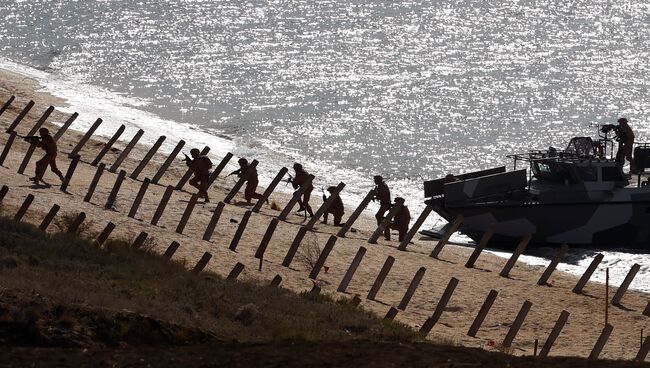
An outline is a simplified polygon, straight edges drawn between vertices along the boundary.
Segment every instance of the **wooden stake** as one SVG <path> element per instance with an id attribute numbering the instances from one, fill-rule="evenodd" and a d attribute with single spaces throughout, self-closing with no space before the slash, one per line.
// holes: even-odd
<path id="1" fill-rule="evenodd" d="M 280 275 L 276 275 L 271 281 L 269 286 L 272 287 L 279 287 L 280 283 L 282 282 L 282 278 Z"/>
<path id="2" fill-rule="evenodd" d="M 72 159 L 60 188 L 61 191 L 66 192 L 67 192 L 67 190 L 75 170 L 80 160 L 80 156 L 79 155 L 75 155 Z"/>
<path id="3" fill-rule="evenodd" d="M 49 106 L 36 123 L 29 132 L 27 136 L 34 136 L 39 130 L 54 110 L 54 106 Z"/>
<path id="4" fill-rule="evenodd" d="M 253 160 L 249 165 L 246 171 L 242 173 L 239 179 L 228 194 L 226 196 L 223 201 L 225 203 L 229 203 L 235 196 L 244 184 L 248 179 L 249 174 L 254 170 L 258 164 L 258 160 Z"/>
<path id="5" fill-rule="evenodd" d="M 414 224 L 409 230 L 404 239 L 400 243 L 398 250 L 405 251 L 409 243 L 418 231 L 433 209 L 430 205 L 427 205 Z"/>
<path id="6" fill-rule="evenodd" d="M 605 293 L 605 325 L 609 324 L 608 323 L 608 318 L 609 312 L 608 314 L 609 306 L 609 268 L 606 268 L 606 274 Z"/>
<path id="7" fill-rule="evenodd" d="M 298 231 L 285 257 L 282 264 L 285 267 L 289 267 L 303 239 L 306 234 L 307 230 L 303 225 Z"/>
<path id="8" fill-rule="evenodd" d="M 424 333 L 426 336 L 430 331 L 435 325 L 439 320 L 443 313 L 455 289 L 458 284 L 459 280 L 453 277 L 452 277 L 449 282 L 442 296 L 435 309 L 433 314 L 420 329 L 420 332 Z"/>
<path id="9" fill-rule="evenodd" d="M 468 331 L 467 336 L 475 337 L 492 306 L 498 295 L 498 292 L 494 290 L 490 290 L 490 291 L 485 300 L 482 306 Z"/>
<path id="10" fill-rule="evenodd" d="M 47 228 L 60 209 L 60 205 L 54 204 L 42 221 L 39 227 L 40 230 L 45 231 L 47 230 Z"/>
<path id="11" fill-rule="evenodd" d="M 414 276 L 406 292 L 397 308 L 401 310 L 405 310 L 409 303 L 412 297 L 420 283 L 426 271 L 426 267 L 420 267 Z"/>
<path id="12" fill-rule="evenodd" d="M 236 280 L 241 273 L 244 269 L 245 267 L 242 263 L 238 262 L 231 271 L 227 277 L 226 280 Z"/>
<path id="13" fill-rule="evenodd" d="M 86 202 L 90 202 L 96 188 L 105 168 L 105 164 L 103 163 L 98 166 L 98 167 L 89 187 L 86 196 L 84 197 L 84 201 Z"/>
<path id="14" fill-rule="evenodd" d="M 72 234 L 77 232 L 80 226 L 86 218 L 86 214 L 84 212 L 80 212 L 75 219 L 69 226 L 67 230 L 67 234 Z"/>
<path id="15" fill-rule="evenodd" d="M 644 341 L 637 355 L 634 360 L 638 362 L 644 362 L 647 356 L 650 351 L 650 337 L 647 337 Z"/>
<path id="16" fill-rule="evenodd" d="M 35 143 L 30 143 L 30 144 L 20 165 L 19 166 L 18 173 L 23 175 L 25 171 L 37 146 Z"/>
<path id="17" fill-rule="evenodd" d="M 108 223 L 101 233 L 98 236 L 96 240 L 98 246 L 99 246 L 103 245 L 110 235 L 115 228 L 117 226 L 111 222 L 108 222 Z"/>
<path id="18" fill-rule="evenodd" d="M 465 265 L 466 268 L 473 268 L 480 255 L 487 245 L 489 241 L 494 234 L 496 225 L 492 223 L 488 228 L 481 238 L 470 257 L 468 259 Z"/>
<path id="19" fill-rule="evenodd" d="M 282 221 L 286 220 L 289 214 L 295 205 L 299 200 L 307 189 L 309 186 L 310 188 L 315 175 L 309 174 L 304 183 L 297 191 L 295 191 L 292 197 L 278 217 Z"/>
<path id="20" fill-rule="evenodd" d="M 211 186 L 217 178 L 218 176 L 223 170 L 227 164 L 233 156 L 233 154 L 229 152 L 228 152 L 217 167 L 216 167 L 210 175 L 208 183 L 210 187 Z"/>
<path id="21" fill-rule="evenodd" d="M 386 260 L 372 286 L 366 298 L 370 300 L 375 300 L 376 296 L 378 293 L 393 265 L 395 260 L 395 258 L 389 255 Z"/>
<path id="22" fill-rule="evenodd" d="M 310 231 L 316 223 L 323 215 L 331 205 L 333 201 L 339 198 L 341 191 L 345 188 L 345 183 L 341 182 L 337 186 L 335 190 L 327 199 L 318 209 L 306 225 L 306 226 Z"/>
<path id="23" fill-rule="evenodd" d="M 265 252 L 271 239 L 279 221 L 277 218 L 272 218 L 266 231 L 257 250 L 255 254 L 255 258 L 262 260 Z"/>
<path id="24" fill-rule="evenodd" d="M 374 196 L 374 191 L 372 190 L 367 193 L 367 194 L 362 201 L 355 210 L 338 232 L 337 235 L 339 237 L 345 237 L 347 232 L 349 231 L 354 223 L 358 218 L 362 212 L 367 206 Z"/>
<path id="25" fill-rule="evenodd" d="M 14 142 L 17 135 L 17 134 L 14 130 L 10 135 L 6 143 L 1 154 L 0 155 L 0 166 L 4 165 L 4 162 Z"/>
<path id="26" fill-rule="evenodd" d="M 598 359 L 599 356 L 607 342 L 613 330 L 613 326 L 609 324 L 606 324 L 601 333 L 590 354 L 588 359 Z"/>
<path id="27" fill-rule="evenodd" d="M 563 244 L 559 250 L 558 250 L 550 263 L 544 272 L 541 276 L 537 283 L 539 285 L 548 285 L 548 281 L 559 263 L 563 259 L 565 255 L 568 250 L 568 244 Z"/>
<path id="28" fill-rule="evenodd" d="M 12 95 L 3 105 L 0 109 L 0 116 L 5 112 L 13 101 L 14 101 L 15 97 L 15 96 Z"/>
<path id="29" fill-rule="evenodd" d="M 113 209 L 113 207 L 122 184 L 126 175 L 126 171 L 123 170 L 122 169 L 116 179 L 114 186 L 109 196 L 105 205 L 105 209 Z"/>
<path id="30" fill-rule="evenodd" d="M 69 154 L 68 157 L 71 158 L 78 154 L 97 129 L 101 124 L 102 123 L 102 119 L 98 118 L 95 122 L 86 133 L 79 142 Z"/>
<path id="31" fill-rule="evenodd" d="M 149 234 L 143 231 L 139 233 L 139 234 L 134 240 L 131 245 L 132 248 L 136 248 L 137 249 L 143 246 Z"/>
<path id="32" fill-rule="evenodd" d="M 119 138 L 125 130 L 125 125 L 121 125 L 111 138 L 107 142 L 91 164 L 93 166 L 97 166 L 101 161 L 109 150 L 110 150 L 113 145 Z"/>
<path id="33" fill-rule="evenodd" d="M 538 354 L 538 339 L 535 339 L 534 342 L 534 347 L 533 356 L 537 356 Z"/>
<path id="34" fill-rule="evenodd" d="M 154 176 L 151 183 L 157 184 L 177 156 L 185 144 L 185 140 L 180 140 L 177 144 L 172 153 L 168 156 L 166 160 Z"/>
<path id="35" fill-rule="evenodd" d="M 621 306 L 621 301 L 626 292 L 634 278 L 640 269 L 641 266 L 638 264 L 634 264 L 626 276 L 624 280 L 617 290 L 617 291 L 611 301 L 612 305 Z"/>
<path id="36" fill-rule="evenodd" d="M 604 257 L 602 254 L 597 254 L 594 258 L 589 266 L 572 291 L 577 294 L 581 294 L 583 289 L 598 266 Z"/>
<path id="37" fill-rule="evenodd" d="M 222 213 L 223 209 L 224 209 L 225 205 L 223 202 L 219 202 L 215 210 L 214 211 L 209 223 L 203 236 L 203 240 L 208 241 L 210 241 L 213 233 Z"/>
<path id="38" fill-rule="evenodd" d="M 503 347 L 510 347 L 523 323 L 532 305 L 530 301 L 526 300 L 523 304 L 521 308 L 509 330 L 502 344 Z"/>
<path id="39" fill-rule="evenodd" d="M 358 250 L 356 254 L 344 276 L 337 289 L 338 292 L 345 292 L 364 256 L 367 250 L 365 247 L 361 246 Z"/>
<path id="40" fill-rule="evenodd" d="M 150 179 L 149 178 L 145 178 L 141 185 L 139 192 L 137 194 L 135 199 L 129 212 L 128 217 L 133 218 L 134 218 L 143 199 L 150 183 Z"/>
<path id="41" fill-rule="evenodd" d="M 209 252 L 205 252 L 202 257 L 197 263 L 191 272 L 195 274 L 197 274 L 201 272 L 205 268 L 212 256 Z"/>
<path id="42" fill-rule="evenodd" d="M 0 202 L 2 202 L 2 201 L 5 197 L 8 192 L 9 189 L 7 185 L 2 185 L 1 189 L 0 190 Z"/>
<path id="43" fill-rule="evenodd" d="M 162 135 L 164 136 L 160 136 L 153 146 L 149 150 L 145 156 L 140 162 L 139 164 L 129 177 L 132 179 L 137 179 L 138 176 L 146 166 L 157 151 L 166 139 L 166 136 Z"/>
<path id="44" fill-rule="evenodd" d="M 30 194 L 28 194 L 25 199 L 18 211 L 14 217 L 14 221 L 20 222 L 25 214 L 29 208 L 34 199 L 34 195 Z"/>
<path id="45" fill-rule="evenodd" d="M 643 312 L 643 315 L 648 316 L 650 316 L 650 301 L 649 301 L 646 306 Z"/>
<path id="46" fill-rule="evenodd" d="M 80 115 L 76 112 L 75 111 L 57 131 L 55 135 L 53 137 L 54 140 L 58 142 L 58 141 L 68 129 L 71 125 L 77 118 Z"/>
<path id="47" fill-rule="evenodd" d="M 27 104 L 6 130 L 7 133 L 12 133 L 17 126 L 23 119 L 31 109 L 34 105 L 34 101 L 30 100 Z"/>
<path id="48" fill-rule="evenodd" d="M 515 265 L 519 257 L 525 250 L 532 237 L 531 233 L 523 237 L 514 251 L 512 255 L 506 263 L 500 273 L 500 277 L 509 277 L 510 272 Z"/>
<path id="49" fill-rule="evenodd" d="M 384 318 L 385 321 L 393 321 L 396 316 L 398 313 L 398 309 L 392 306 L 391 306 Z"/>
<path id="50" fill-rule="evenodd" d="M 237 246 L 246 227 L 251 215 L 251 211 L 246 211 L 243 216 L 238 227 L 229 247 L 230 251 L 235 251 Z"/>
<path id="51" fill-rule="evenodd" d="M 174 188 L 173 186 L 167 186 L 166 190 L 163 195 L 156 210 L 151 222 L 152 225 L 157 225 L 157 224 L 162 216 L 165 209 L 170 199 L 172 194 L 173 194 Z"/>
<path id="52" fill-rule="evenodd" d="M 262 205 L 267 201 L 269 197 L 288 171 L 287 167 L 283 167 L 278 173 L 271 183 L 264 192 L 261 197 L 256 203 L 252 209 L 252 212 L 258 213 L 261 209 Z"/>
<path id="53" fill-rule="evenodd" d="M 547 357 L 550 350 L 560 333 L 567 321 L 570 313 L 563 309 L 550 334 L 539 353 L 539 357 Z"/>
<path id="54" fill-rule="evenodd" d="M 110 167 L 109 172 L 115 173 L 122 163 L 126 158 L 137 143 L 144 133 L 143 129 L 139 129 L 138 131 L 131 140 L 125 148 L 120 154 L 114 164 Z"/>
<path id="55" fill-rule="evenodd" d="M 463 215 L 459 214 L 452 222 L 450 226 L 447 230 L 443 236 L 439 241 L 431 253 L 430 256 L 437 259 L 440 253 L 449 240 L 452 235 L 456 232 L 462 223 L 464 219 Z"/>
<path id="56" fill-rule="evenodd" d="M 322 251 L 315 265 L 311 271 L 309 277 L 311 279 L 317 279 L 319 273 L 326 261 L 336 242 L 337 238 L 336 236 L 331 236 Z"/>
<path id="57" fill-rule="evenodd" d="M 196 204 L 198 199 L 198 195 L 194 194 L 190 199 L 186 208 L 176 229 L 176 233 L 181 234 L 182 234 L 185 227 L 188 221 Z"/>
<path id="58" fill-rule="evenodd" d="M 181 178 L 175 187 L 176 190 L 182 190 L 184 186 L 193 174 L 192 170 L 189 167 L 186 172 Z M 207 155 L 211 149 L 207 146 L 205 146 L 201 152 L 200 151 L 200 155 Z"/>
<path id="59" fill-rule="evenodd" d="M 368 243 L 373 244 L 377 244 L 378 239 L 384 232 L 384 231 L 389 225 L 394 216 L 400 211 L 404 204 L 404 200 L 400 198 L 395 201 L 393 206 L 388 213 L 380 223 L 374 232 L 368 240 Z"/>
<path id="60" fill-rule="evenodd" d="M 163 255 L 163 259 L 164 258 L 169 260 L 177 250 L 178 249 L 180 245 L 178 242 L 174 241 L 173 241 L 167 249 Z"/>

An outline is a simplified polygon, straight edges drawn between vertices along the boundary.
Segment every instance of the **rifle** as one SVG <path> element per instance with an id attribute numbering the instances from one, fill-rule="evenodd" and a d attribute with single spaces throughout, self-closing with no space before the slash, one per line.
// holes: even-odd
<path id="1" fill-rule="evenodd" d="M 232 172 L 225 176 L 227 177 L 241 173 L 241 169 L 238 169 Z"/>
<path id="2" fill-rule="evenodd" d="M 292 175 L 289 174 L 288 176 L 290 176 L 285 180 L 282 181 L 286 183 L 285 186 L 286 186 L 291 183 L 293 183 L 293 179 Z"/>
<path id="3" fill-rule="evenodd" d="M 28 136 L 16 135 L 19 137 L 23 139 L 31 144 L 32 143 L 36 143 L 41 140 L 41 137 L 37 136 Z"/>

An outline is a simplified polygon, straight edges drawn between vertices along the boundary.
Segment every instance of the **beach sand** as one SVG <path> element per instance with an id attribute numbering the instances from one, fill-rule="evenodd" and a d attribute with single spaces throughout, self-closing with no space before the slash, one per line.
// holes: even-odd
<path id="1" fill-rule="evenodd" d="M 421 266 L 427 268 L 424 277 L 407 308 L 397 314 L 396 320 L 417 328 L 432 314 L 450 278 L 455 277 L 460 281 L 445 311 L 428 336 L 433 340 L 474 347 L 493 349 L 491 341 L 499 346 L 525 299 L 533 305 L 513 344 L 513 354 L 532 354 L 535 338 L 541 348 L 563 309 L 570 313 L 568 321 L 550 352 L 554 356 L 588 356 L 604 325 L 605 289 L 603 284 L 588 283 L 582 296 L 571 292 L 578 279 L 571 275 L 556 271 L 551 278 L 551 286 L 535 285 L 544 268 L 517 263 L 509 278 L 500 277 L 499 272 L 507 260 L 483 253 L 472 270 L 463 266 L 474 248 L 447 244 L 438 261 L 428 256 L 437 242 L 416 237 L 406 253 L 398 250 L 397 233 L 391 242 L 379 239 L 379 244 L 368 244 L 367 240 L 375 227 L 373 215 L 365 213 L 354 226 L 358 231 L 339 239 L 326 262 L 329 272 L 321 271 L 318 279 L 325 293 L 352 296 L 358 293 L 362 299 L 361 306 L 383 317 L 391 306 L 398 305 L 414 275 Z M 26 196 L 31 193 L 37 196 L 23 220 L 37 225 L 53 204 L 61 205 L 62 212 L 85 212 L 93 232 L 100 232 L 109 220 L 118 226 L 110 237 L 133 239 L 143 230 L 154 239 L 156 251 L 163 252 L 173 240 L 181 244 L 173 259 L 185 259 L 188 267 L 192 267 L 206 251 L 213 255 L 206 269 L 225 277 L 238 261 L 247 266 L 240 278 L 267 284 L 276 274 L 282 277 L 281 287 L 299 292 L 311 289 L 314 283 L 308 278 L 310 267 L 296 258 L 289 269 L 280 265 L 304 218 L 292 212 L 286 222 L 280 222 L 266 250 L 261 271 L 254 255 L 271 219 L 280 213 L 265 205 L 259 214 L 253 213 L 235 253 L 228 248 L 240 220 L 248 207 L 243 205 L 243 191 L 225 208 L 210 243 L 201 239 L 215 207 L 234 184 L 232 178 L 219 177 L 210 191 L 212 203 L 198 203 L 182 235 L 174 232 L 194 190 L 187 184 L 184 191 L 175 191 L 158 225 L 149 225 L 166 185 L 175 185 L 187 168 L 177 159 L 157 185 L 151 185 L 134 219 L 126 217 L 142 182 L 126 178 L 119 193 L 114 210 L 104 210 L 104 204 L 118 175 L 105 171 L 90 203 L 82 202 L 97 168 L 90 165 L 106 140 L 96 136 L 80 152 L 82 161 L 77 168 L 67 193 L 60 192 L 58 179 L 48 170 L 44 180 L 55 185 L 50 188 L 34 188 L 28 178 L 33 175 L 34 162 L 43 155 L 38 149 L 23 176 L 16 173 L 28 145 L 23 139 L 16 140 L 0 172 L 0 183 L 11 188 L 0 206 L 3 215 L 12 217 Z M 615 359 L 632 359 L 638 351 L 642 329 L 648 330 L 650 317 L 641 315 L 649 299 L 647 294 L 628 290 L 623 300 L 624 307 L 609 306 L 609 322 L 615 328 L 600 357 Z M 37 104 L 15 130 L 25 135 L 49 105 L 63 106 L 65 102 L 46 93 L 36 91 L 39 85 L 26 77 L 6 71 L 0 71 L 0 104 L 14 94 L 17 98 L 0 118 L 0 147 L 4 147 L 9 135 L 3 132 L 31 98 Z M 500 294 L 475 338 L 469 337 L 466 333 L 491 288 Z M 67 155 L 84 133 L 73 130 L 74 124 L 59 142 L 58 166 L 65 173 L 70 162 Z M 387 256 L 395 257 L 395 263 L 375 301 L 367 300 L 366 296 Z M 360 246 L 368 249 L 345 294 L 335 291 Z M 305 238 L 302 249 L 310 242 L 319 242 L 321 249 L 338 228 L 318 222 L 316 231 Z M 120 167 L 130 173 L 149 149 L 139 144 Z M 152 177 L 167 156 L 158 152 L 138 178 Z M 118 142 L 102 161 L 110 167 L 126 143 Z M 54 132 L 58 129 L 51 121 L 62 123 L 69 115 L 55 111 L 44 125 Z M 282 206 L 287 203 L 288 195 L 275 194 L 270 197 Z M 345 219 L 357 204 L 347 204 Z M 321 202 L 317 194 L 312 202 L 315 210 Z M 99 117 L 80 117 L 89 122 Z M 263 166 L 265 157 L 256 157 Z M 189 141 L 184 151 L 194 146 Z M 610 298 L 617 289 L 610 288 Z M 224 172 L 233 169 L 232 163 Z"/>

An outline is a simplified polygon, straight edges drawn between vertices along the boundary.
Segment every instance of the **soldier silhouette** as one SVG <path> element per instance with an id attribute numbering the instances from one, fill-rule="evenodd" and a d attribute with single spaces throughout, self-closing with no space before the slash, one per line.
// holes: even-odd
<path id="1" fill-rule="evenodd" d="M 304 170 L 301 164 L 295 163 L 293 166 L 295 172 L 295 176 L 291 182 L 294 189 L 298 189 L 304 187 L 302 186 L 307 185 L 307 180 L 309 173 Z M 313 189 L 312 183 L 309 183 L 307 189 L 303 192 L 302 199 L 298 200 L 299 207 L 298 212 L 306 211 L 310 216 L 313 216 L 313 212 L 311 207 L 309 204 L 310 196 Z"/>
<path id="2" fill-rule="evenodd" d="M 410 212 L 407 206 L 404 204 L 400 210 L 394 215 L 393 220 L 386 228 L 384 232 L 384 236 L 386 240 L 390 240 L 390 229 L 397 230 L 399 234 L 399 241 L 403 241 L 408 231 L 408 227 L 411 219 Z M 399 197 L 395 197 L 395 201 L 403 201 L 403 199 Z"/>
<path id="3" fill-rule="evenodd" d="M 622 165 L 624 165 L 626 158 L 630 165 L 630 173 L 634 174 L 637 172 L 635 163 L 632 156 L 634 140 L 635 140 L 635 136 L 633 131 L 629 125 L 627 118 L 621 118 L 617 120 L 620 128 L 618 134 L 619 145 L 616 157 L 616 160 Z"/>
<path id="4" fill-rule="evenodd" d="M 325 212 L 323 216 L 323 220 L 322 223 L 327 224 L 328 214 L 332 214 L 333 218 L 333 224 L 336 226 L 342 226 L 341 221 L 342 217 L 344 213 L 344 206 L 339 194 L 333 201 L 330 206 Z M 326 189 L 332 195 L 337 189 L 337 187 L 331 186 Z M 323 200 L 325 201 L 328 199 L 324 193 L 323 196 Z"/>
<path id="5" fill-rule="evenodd" d="M 198 149 L 195 148 L 190 150 L 190 152 L 192 159 L 186 158 L 185 162 L 192 172 L 194 176 L 188 183 L 196 188 L 197 188 L 199 197 L 203 197 L 206 203 L 210 202 L 207 192 L 209 185 L 210 170 L 212 166 L 211 160 L 205 155 L 201 155 Z"/>
<path id="6" fill-rule="evenodd" d="M 391 202 L 390 189 L 384 181 L 382 176 L 378 175 L 373 177 L 375 185 L 373 200 L 379 200 L 381 206 L 375 216 L 378 226 L 384 218 L 385 213 L 392 207 Z"/>
<path id="7" fill-rule="evenodd" d="M 59 178 L 63 182 L 64 178 L 62 172 L 57 167 L 56 162 L 56 158 L 58 151 L 56 143 L 50 134 L 48 128 L 39 129 L 40 138 L 36 139 L 31 139 L 31 137 L 26 138 L 27 141 L 44 150 L 45 154 L 41 159 L 36 162 L 35 169 L 35 176 L 29 179 L 37 184 L 42 181 L 42 179 L 48 166 L 50 166 L 51 169 Z"/>
<path id="8" fill-rule="evenodd" d="M 262 197 L 262 195 L 256 192 L 259 182 L 258 175 L 257 171 L 255 167 L 250 167 L 250 166 L 246 158 L 240 158 L 238 161 L 240 168 L 230 173 L 229 175 L 237 175 L 240 179 L 246 174 L 246 186 L 244 192 L 245 199 L 248 205 L 252 204 L 252 199 L 258 199 Z"/>

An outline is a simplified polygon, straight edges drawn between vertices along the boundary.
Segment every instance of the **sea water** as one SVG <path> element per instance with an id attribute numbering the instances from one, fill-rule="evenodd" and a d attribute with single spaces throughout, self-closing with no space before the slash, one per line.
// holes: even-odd
<path id="1" fill-rule="evenodd" d="M 571 137 L 595 134 L 594 123 L 614 123 L 620 115 L 629 118 L 640 142 L 650 141 L 648 90 L 650 74 L 650 4 L 645 1 L 562 0 L 518 1 L 475 0 L 445 1 L 177 1 L 88 1 L 0 0 L 0 65 L 38 79 L 48 91 L 67 99 L 72 109 L 82 114 L 76 128 L 88 127 L 97 116 L 106 120 L 98 134 L 111 135 L 119 124 L 126 124 L 128 138 L 140 127 L 146 131 L 143 141 L 152 143 L 162 133 L 169 137 L 162 149 L 169 151 L 180 138 L 196 146 L 210 145 L 216 159 L 228 150 L 239 156 L 259 159 L 263 185 L 282 167 L 301 161 L 316 177 L 316 190 L 345 181 L 345 202 L 353 206 L 372 186 L 372 175 L 382 174 L 396 196 L 405 197 L 414 217 L 423 209 L 422 182 L 444 176 L 509 164 L 506 154 L 553 146 L 562 148 Z M 612 283 L 620 282 L 631 265 L 641 259 L 642 269 L 631 287 L 650 291 L 649 257 L 622 252 L 605 252 L 605 261 L 593 279 L 604 280 L 603 267 L 612 267 Z M 592 251 L 572 251 L 564 270 L 579 274 L 591 260 Z M 534 265 L 545 261 L 536 255 L 523 258 Z M 440 221 L 433 215 L 425 228 Z"/>

